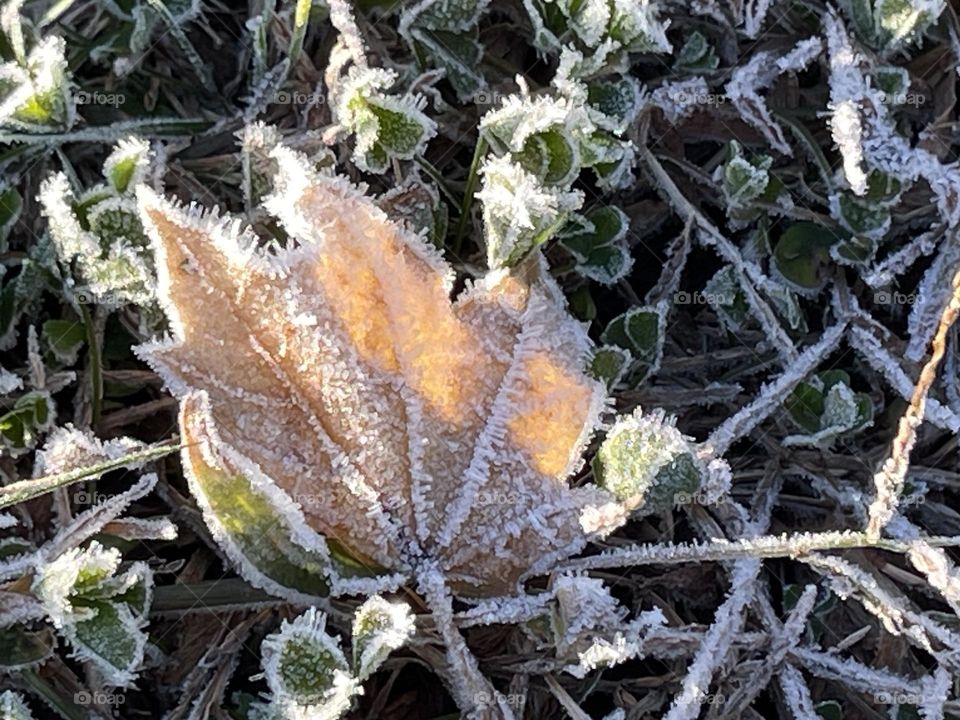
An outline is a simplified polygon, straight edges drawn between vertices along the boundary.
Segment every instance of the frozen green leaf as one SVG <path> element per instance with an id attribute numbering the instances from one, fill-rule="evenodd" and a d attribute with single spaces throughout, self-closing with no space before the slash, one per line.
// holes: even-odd
<path id="1" fill-rule="evenodd" d="M 719 59 L 706 37 L 696 30 L 689 34 L 680 50 L 677 54 L 673 66 L 676 71 L 701 72 L 715 70 L 719 64 Z"/>
<path id="2" fill-rule="evenodd" d="M 595 80 L 587 84 L 587 101 L 592 111 L 591 116 L 599 128 L 618 134 L 622 134 L 637 116 L 642 106 L 642 97 L 639 85 L 632 77 L 619 77 L 611 80 Z"/>
<path id="3" fill-rule="evenodd" d="M 262 665 L 265 678 L 271 693 L 267 704 L 256 704 L 257 716 L 274 718 L 311 717 L 326 720 L 335 720 L 348 710 L 355 695 L 363 692 L 359 682 L 351 673 L 346 659 L 336 639 L 325 631 L 326 616 L 315 608 L 311 608 L 291 622 L 284 621 L 279 631 L 265 638 L 261 647 Z"/>
<path id="4" fill-rule="evenodd" d="M 33 582 L 32 591 L 42 603 L 53 624 L 70 642 L 77 656 L 96 665 L 103 674 L 107 684 L 124 687 L 132 683 L 143 658 L 146 636 L 142 629 L 152 588 L 152 573 L 144 562 L 135 562 L 121 572 L 121 555 L 115 548 L 106 549 L 95 540 L 85 548 L 74 548 L 42 564 Z M 140 591 L 130 592 L 138 586 L 143 586 Z"/>
<path id="5" fill-rule="evenodd" d="M 399 28 L 400 33 L 409 44 L 416 49 L 423 49 L 433 59 L 435 66 L 444 70 L 448 79 L 461 100 L 466 100 L 475 95 L 485 84 L 479 69 L 484 47 L 478 42 L 478 23 L 481 15 L 487 7 L 489 0 L 422 0 L 409 5 L 402 13 Z"/>
<path id="6" fill-rule="evenodd" d="M 648 363 L 654 363 L 662 350 L 663 339 L 662 312 L 658 307 L 637 307 L 615 318 L 608 324 L 601 337 L 603 342 L 616 345 L 631 352 L 636 359 Z"/>
<path id="7" fill-rule="evenodd" d="M 861 198 L 849 192 L 842 192 L 835 198 L 835 216 L 844 228 L 854 235 L 876 240 L 882 239 L 889 229 L 891 222 L 891 214 L 889 208 L 885 205 L 868 197 Z"/>
<path id="8" fill-rule="evenodd" d="M 809 294 L 816 293 L 823 285 L 826 279 L 823 269 L 830 259 L 829 248 L 837 239 L 834 234 L 817 224 L 806 222 L 793 223 L 783 234 L 774 249 L 774 268 L 781 277 L 799 292 Z"/>
<path id="9" fill-rule="evenodd" d="M 0 417 L 0 438 L 11 451 L 22 451 L 31 447 L 36 442 L 37 436 L 51 426 L 55 415 L 53 400 L 48 392 L 41 390 L 35 390 L 22 395 L 14 404 L 13 409 Z"/>
<path id="10" fill-rule="evenodd" d="M 750 310 L 744 293 L 737 278 L 734 266 L 727 265 L 713 276 L 704 287 L 703 293 L 707 302 L 729 329 L 735 331 L 741 328 L 750 316 Z"/>
<path id="11" fill-rule="evenodd" d="M 584 276 L 606 285 L 612 284 L 626 275 L 632 267 L 632 259 L 625 244 L 624 239 L 629 227 L 629 220 L 621 210 L 613 206 L 603 206 L 588 213 L 586 217 L 578 216 L 560 236 L 561 241 L 576 258 L 578 262 L 577 271 Z"/>
<path id="12" fill-rule="evenodd" d="M 849 376 L 844 371 L 827 371 L 799 384 L 794 390 L 786 403 L 787 410 L 795 424 L 804 431 L 804 435 L 790 436 L 784 440 L 784 444 L 796 446 L 827 446 L 840 435 L 862 429 L 870 424 L 873 418 L 873 403 L 868 394 L 855 392 L 851 389 Z"/>
<path id="13" fill-rule="evenodd" d="M 409 606 L 403 603 L 391 603 L 376 595 L 366 601 L 356 610 L 353 626 L 353 671 L 360 680 L 364 680 L 374 673 L 391 652 L 402 646 L 415 633 L 415 622 Z"/>
<path id="14" fill-rule="evenodd" d="M 75 102 L 72 96 L 65 54 L 65 43 L 61 37 L 49 37 L 40 42 L 30 53 L 23 64 L 13 60 L 0 65 L 0 126 L 31 132 L 55 130 L 62 131 L 68 130 L 75 121 Z"/>
<path id="15" fill-rule="evenodd" d="M 126 193 L 145 180 L 151 159 L 149 143 L 137 137 L 130 137 L 122 140 L 118 143 L 106 160 L 103 167 L 103 174 L 110 186 L 118 193 Z"/>
<path id="16" fill-rule="evenodd" d="M 336 119 L 342 128 L 356 136 L 353 160 L 362 170 L 379 173 L 386 170 L 391 158 L 409 160 L 422 151 L 426 143 L 436 132 L 436 124 L 423 113 L 423 98 L 410 95 L 388 95 L 384 91 L 395 83 L 397 76 L 393 71 L 353 66 L 336 88 L 334 105 Z"/>
<path id="17" fill-rule="evenodd" d="M 629 368 L 632 358 L 628 350 L 612 345 L 606 345 L 597 349 L 592 357 L 589 369 L 591 375 L 595 378 L 604 382 L 611 391 L 616 386 Z"/>
<path id="18" fill-rule="evenodd" d="M 565 191 L 542 184 L 538 178 L 513 161 L 509 156 L 487 159 L 481 170 L 483 185 L 477 196 L 482 202 L 488 261 L 490 267 L 513 266 L 558 231 L 568 215 L 579 207 L 582 196 L 578 193 Z"/>
<path id="19" fill-rule="evenodd" d="M 75 363 L 80 348 L 86 340 L 86 329 L 81 321 L 52 319 L 44 322 L 42 329 L 42 334 L 47 345 L 57 359 L 67 365 L 71 365 Z"/>
<path id="20" fill-rule="evenodd" d="M 660 409 L 644 415 L 639 408 L 632 415 L 619 418 L 602 443 L 594 462 L 594 470 L 601 485 L 613 494 L 631 510 L 641 510 L 646 513 L 661 512 L 688 501 L 699 490 L 701 483 L 701 472 L 689 440 L 676 429 L 674 420 L 665 416 Z"/>

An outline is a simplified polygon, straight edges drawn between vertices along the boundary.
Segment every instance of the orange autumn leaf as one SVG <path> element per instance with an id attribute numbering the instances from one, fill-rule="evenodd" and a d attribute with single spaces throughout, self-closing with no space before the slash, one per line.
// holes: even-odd
<path id="1" fill-rule="evenodd" d="M 561 293 L 538 264 L 484 277 L 451 301 L 453 271 L 428 243 L 388 220 L 367 196 L 341 178 L 315 174 L 303 157 L 282 146 L 273 152 L 279 168 L 276 193 L 266 204 L 294 240 L 290 247 L 263 246 L 240 222 L 179 207 L 143 188 L 139 194 L 141 213 L 155 244 L 161 297 L 171 319 L 173 338 L 138 348 L 181 401 L 181 433 L 193 449 L 184 452 L 184 466 L 216 538 L 249 581 L 275 591 L 304 588 L 290 568 L 289 543 L 302 555 L 294 565 L 345 576 L 389 572 L 396 578 L 415 578 L 423 567 L 438 568 L 457 592 L 479 595 L 512 594 L 523 574 L 547 570 L 554 562 L 581 550 L 591 535 L 623 520 L 612 497 L 595 486 L 572 488 L 568 485 L 605 403 L 604 387 L 583 373 L 591 345 L 581 325 L 567 313 Z M 291 536 L 280 544 L 269 539 L 278 532 Z"/>

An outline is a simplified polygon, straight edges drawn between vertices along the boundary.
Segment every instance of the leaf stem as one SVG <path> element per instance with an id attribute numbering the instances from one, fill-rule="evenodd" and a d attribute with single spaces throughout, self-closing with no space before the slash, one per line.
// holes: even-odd
<path id="1" fill-rule="evenodd" d="M 107 472 L 127 466 L 139 465 L 177 452 L 184 446 L 170 441 L 165 443 L 154 445 L 109 461 L 65 472 L 34 479 L 23 480 L 0 488 L 0 509 L 2 509 L 80 481 L 99 477 Z"/>
<path id="2" fill-rule="evenodd" d="M 487 149 L 487 143 L 481 134 L 478 138 L 474 153 L 468 173 L 459 217 L 450 249 L 453 254 L 458 256 L 461 251 L 463 238 L 468 224 L 480 166 Z"/>
<path id="3" fill-rule="evenodd" d="M 102 359 L 98 329 L 94 318 L 85 304 L 81 303 L 80 309 L 86 332 L 86 337 L 89 350 L 89 369 L 91 385 L 91 397 L 92 419 L 91 424 L 95 426 L 99 422 L 102 406 L 103 388 Z"/>
<path id="4" fill-rule="evenodd" d="M 312 4 L 312 0 L 297 0 L 294 15 L 294 27 L 292 32 L 288 54 L 288 60 L 287 73 L 288 77 L 294 74 L 296 63 L 302 50 L 309 20 L 310 11 Z"/>

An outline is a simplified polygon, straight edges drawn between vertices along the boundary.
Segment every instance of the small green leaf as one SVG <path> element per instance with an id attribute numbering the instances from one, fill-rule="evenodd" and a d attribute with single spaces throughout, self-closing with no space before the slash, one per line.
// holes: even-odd
<path id="1" fill-rule="evenodd" d="M 17 624 L 0 629 L 0 669 L 7 671 L 19 671 L 40 664 L 53 654 L 56 645 L 56 641 L 49 627 L 44 627 L 37 630 L 31 630 L 23 624 Z"/>
<path id="2" fill-rule="evenodd" d="M 415 631 L 415 621 L 408 605 L 401 603 L 390 603 L 379 596 L 375 595 L 362 604 L 356 611 L 353 626 L 353 671 L 360 680 L 364 680 L 375 672 L 391 652 L 405 644 Z"/>
<path id="3" fill-rule="evenodd" d="M 631 510 L 641 510 L 647 513 L 665 511 L 682 502 L 699 490 L 701 483 L 701 473 L 688 440 L 676 429 L 673 418 L 667 418 L 660 410 L 644 415 L 639 408 L 631 415 L 619 418 L 607 435 L 596 455 L 593 466 L 598 482 Z"/>
<path id="4" fill-rule="evenodd" d="M 718 315 L 723 323 L 732 330 L 738 330 L 750 318 L 750 310 L 743 290 L 736 278 L 736 272 L 733 266 L 727 265 L 713 276 L 704 287 L 703 292 L 707 302 Z"/>
<path id="5" fill-rule="evenodd" d="M 335 720 L 349 708 L 353 696 L 363 690 L 358 681 L 351 673 L 346 659 L 336 639 L 325 631 L 326 616 L 312 606 L 303 614 L 291 622 L 284 621 L 279 631 L 266 637 L 261 646 L 262 665 L 266 681 L 271 693 L 267 704 L 259 703 L 254 704 L 255 717 L 266 718 L 313 717 Z"/>
<path id="6" fill-rule="evenodd" d="M 629 351 L 615 346 L 608 345 L 601 347 L 596 350 L 591 361 L 589 369 L 591 376 L 604 382 L 609 389 L 613 389 L 627 371 L 632 360 Z"/>
<path id="7" fill-rule="evenodd" d="M 125 605 L 102 601 L 87 603 L 85 608 L 95 613 L 90 619 L 78 621 L 73 625 L 71 641 L 82 647 L 82 654 L 92 656 L 100 660 L 116 673 L 129 673 L 139 665 L 142 659 L 143 643 L 145 639 L 132 613 Z"/>
<path id="8" fill-rule="evenodd" d="M 67 365 L 71 365 L 76 362 L 78 353 L 86 339 L 86 329 L 81 321 L 51 319 L 44 322 L 42 328 L 42 335 L 51 351 L 57 359 Z"/>
<path id="9" fill-rule="evenodd" d="M 53 400 L 48 392 L 38 390 L 24 394 L 16 401 L 12 410 L 0 417 L 0 437 L 12 450 L 22 450 L 32 446 L 36 439 L 36 434 L 45 430 L 51 425 L 54 414 Z"/>
<path id="10" fill-rule="evenodd" d="M 637 307 L 613 319 L 601 335 L 601 339 L 604 343 L 613 344 L 629 351 L 639 362 L 654 363 L 662 349 L 663 340 L 662 313 L 658 308 L 648 307 Z"/>
<path id="11" fill-rule="evenodd" d="M 825 720 L 844 720 L 844 714 L 841 706 L 838 702 L 831 700 L 818 703 L 815 708 L 818 715 Z"/>
<path id="12" fill-rule="evenodd" d="M 688 36 L 680 50 L 677 54 L 673 64 L 674 70 L 700 73 L 716 69 L 719 65 L 719 60 L 713 48 L 703 34 L 695 30 Z"/>
<path id="13" fill-rule="evenodd" d="M 837 239 L 834 233 L 819 225 L 807 222 L 798 222 L 790 226 L 782 235 L 774 250 L 774 265 L 779 274 L 800 292 L 814 293 L 822 287 L 826 279 L 823 269 L 830 259 L 829 248 Z"/>
<path id="14" fill-rule="evenodd" d="M 593 116 L 599 127 L 612 132 L 622 133 L 636 117 L 641 107 L 640 89 L 636 81 L 628 77 L 620 77 L 614 80 L 594 80 L 587 85 L 587 103 L 598 113 Z"/>

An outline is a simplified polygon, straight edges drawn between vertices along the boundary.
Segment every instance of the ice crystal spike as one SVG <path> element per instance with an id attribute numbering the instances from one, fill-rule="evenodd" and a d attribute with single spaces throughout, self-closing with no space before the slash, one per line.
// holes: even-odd
<path id="1" fill-rule="evenodd" d="M 571 490 L 566 479 L 576 470 L 605 402 L 605 387 L 585 374 L 592 347 L 582 326 L 567 314 L 562 295 L 534 257 L 514 272 L 494 271 L 450 303 L 452 272 L 428 241 L 391 222 L 372 201 L 342 178 L 317 175 L 302 155 L 282 146 L 272 152 L 279 170 L 266 208 L 278 217 L 297 247 L 263 250 L 238 221 L 176 205 L 141 187 L 140 211 L 154 245 L 160 297 L 170 317 L 173 337 L 138 349 L 180 400 L 185 469 L 217 541 L 248 580 L 275 593 L 298 596 L 347 591 L 370 593 L 437 566 L 456 593 L 480 595 L 513 594 L 519 578 L 580 550 L 593 533 L 611 531 L 624 515 L 612 496 L 596 486 Z M 282 524 L 265 536 L 258 528 Z"/>

